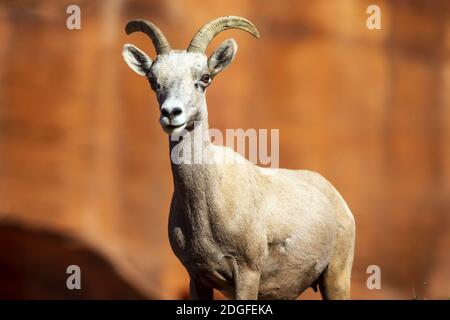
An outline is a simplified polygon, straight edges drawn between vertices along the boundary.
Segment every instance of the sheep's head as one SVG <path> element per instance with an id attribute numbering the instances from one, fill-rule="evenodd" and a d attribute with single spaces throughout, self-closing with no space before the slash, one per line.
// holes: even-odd
<path id="1" fill-rule="evenodd" d="M 141 50 L 130 44 L 125 44 L 123 50 L 123 57 L 130 68 L 140 75 L 146 77 L 156 94 L 160 109 L 160 123 L 166 133 L 177 134 L 192 128 L 195 121 L 203 120 L 206 116 L 205 91 L 215 76 L 232 61 L 237 51 L 237 45 L 234 39 L 225 40 L 208 59 L 205 54 L 205 50 L 213 38 L 222 31 L 232 28 L 245 30 L 259 39 L 259 34 L 255 26 L 251 22 L 241 17 L 230 16 L 218 18 L 204 25 L 195 35 L 186 50 L 172 50 L 167 40 L 161 31 L 152 23 L 142 20 L 133 20 L 128 23 L 125 30 L 127 34 L 139 31 L 148 35 L 151 39 L 158 55 L 154 61 Z"/>

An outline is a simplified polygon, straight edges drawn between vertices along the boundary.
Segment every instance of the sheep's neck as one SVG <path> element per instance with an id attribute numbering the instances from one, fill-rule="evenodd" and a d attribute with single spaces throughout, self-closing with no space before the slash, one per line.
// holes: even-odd
<path id="1" fill-rule="evenodd" d="M 217 188 L 217 169 L 216 165 L 204 161 L 210 160 L 213 155 L 213 147 L 208 132 L 208 122 L 205 120 L 200 122 L 191 130 L 185 133 L 182 137 L 177 137 L 178 141 L 174 141 L 174 137 L 170 137 L 170 155 L 174 186 L 174 192 L 185 208 L 189 208 L 188 210 L 191 214 L 195 214 L 200 208 L 212 205 L 212 200 L 210 196 L 213 192 L 214 188 Z M 176 157 L 182 149 L 183 151 L 183 162 L 180 163 L 181 158 Z M 186 152 L 190 153 L 190 156 L 186 156 Z"/>

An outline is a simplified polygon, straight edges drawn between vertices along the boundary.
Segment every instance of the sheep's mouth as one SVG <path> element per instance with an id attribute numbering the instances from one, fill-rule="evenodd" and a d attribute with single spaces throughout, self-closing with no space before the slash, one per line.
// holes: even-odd
<path id="1" fill-rule="evenodd" d="M 181 123 L 183 124 L 172 125 L 174 124 L 165 124 L 162 126 L 164 131 L 169 134 L 173 134 L 177 135 L 183 132 L 184 128 L 186 127 L 186 123 Z"/>
<path id="2" fill-rule="evenodd" d="M 168 130 L 169 129 L 173 130 L 181 127 L 185 125 L 187 123 L 184 123 L 176 125 L 169 124 L 165 126 Z"/>

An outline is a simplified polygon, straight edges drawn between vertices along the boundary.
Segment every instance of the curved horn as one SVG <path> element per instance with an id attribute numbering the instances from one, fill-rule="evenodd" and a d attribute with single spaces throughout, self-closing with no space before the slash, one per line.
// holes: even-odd
<path id="1" fill-rule="evenodd" d="M 167 53 L 171 50 L 169 43 L 164 35 L 161 30 L 152 23 L 145 20 L 138 19 L 128 22 L 125 28 L 126 33 L 129 34 L 136 32 L 142 32 L 146 34 L 146 35 L 150 37 L 158 55 L 162 54 Z"/>
<path id="2" fill-rule="evenodd" d="M 244 18 L 237 16 L 227 16 L 223 17 L 220 17 L 207 23 L 200 29 L 196 33 L 190 43 L 187 49 L 188 52 L 193 52 L 204 53 L 207 47 L 213 38 L 219 33 L 225 30 L 230 28 L 239 29 L 246 31 L 250 33 L 257 38 L 261 37 L 260 36 L 258 30 L 256 28 L 251 22 Z"/>

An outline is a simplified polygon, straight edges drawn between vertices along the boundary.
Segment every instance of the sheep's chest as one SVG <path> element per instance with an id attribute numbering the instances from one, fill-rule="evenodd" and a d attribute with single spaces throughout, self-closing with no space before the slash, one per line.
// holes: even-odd
<path id="1" fill-rule="evenodd" d="M 232 285 L 234 258 L 223 253 L 219 246 L 208 237 L 192 236 L 188 238 L 188 233 L 181 227 L 178 226 L 170 228 L 169 233 L 170 242 L 173 250 L 176 255 L 188 270 L 190 274 L 218 288 L 227 288 Z"/>

